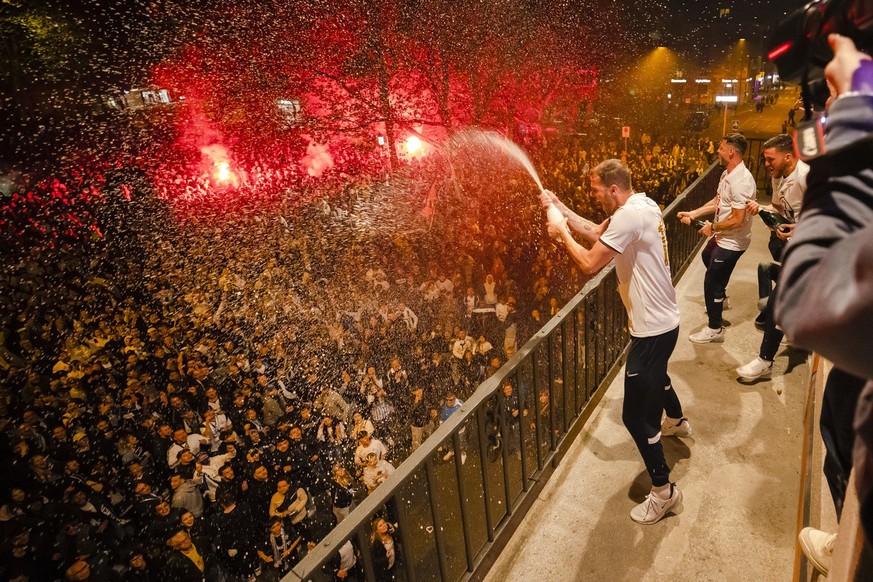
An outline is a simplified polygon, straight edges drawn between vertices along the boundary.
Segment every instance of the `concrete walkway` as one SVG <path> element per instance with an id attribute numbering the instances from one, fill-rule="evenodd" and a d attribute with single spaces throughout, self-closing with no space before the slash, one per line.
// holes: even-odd
<path id="1" fill-rule="evenodd" d="M 724 313 L 731 325 L 724 344 L 696 345 L 686 339 L 705 324 L 702 262 L 697 258 L 677 286 L 681 315 L 680 338 L 668 370 L 695 432 L 691 439 L 664 438 L 664 447 L 673 478 L 684 494 L 684 503 L 678 512 L 652 526 L 640 526 L 629 519 L 630 509 L 644 498 L 650 486 L 641 458 L 621 422 L 623 371 L 609 388 L 599 406 L 485 580 L 489 582 L 518 581 L 689 581 L 791 580 L 807 368 L 805 354 L 788 348 L 781 349 L 775 362 L 773 379 L 749 385 L 740 384 L 734 370 L 757 355 L 762 335 L 754 329 L 758 261 L 768 260 L 767 232 L 761 221 L 755 218 L 753 244 L 737 265 L 729 289 L 731 309 Z"/>

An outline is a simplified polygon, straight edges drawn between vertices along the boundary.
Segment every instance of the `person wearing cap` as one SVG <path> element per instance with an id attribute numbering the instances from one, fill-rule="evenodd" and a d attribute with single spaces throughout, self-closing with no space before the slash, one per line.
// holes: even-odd
<path id="1" fill-rule="evenodd" d="M 677 217 L 685 224 L 690 225 L 692 220 L 715 213 L 713 220 L 705 222 L 698 232 L 704 236 L 710 237 L 701 255 L 706 268 L 704 283 L 704 295 L 708 320 L 707 325 L 700 331 L 689 336 L 689 340 L 695 343 L 720 343 L 724 341 L 725 335 L 722 316 L 726 298 L 726 289 L 733 271 L 739 259 L 751 243 L 753 215 L 747 211 L 747 203 L 756 199 L 757 187 L 754 178 L 743 162 L 743 156 L 746 150 L 746 140 L 740 133 L 733 133 L 724 137 L 717 150 L 720 163 L 726 168 L 721 176 L 715 197 L 704 205 L 693 210 L 678 212 Z"/>

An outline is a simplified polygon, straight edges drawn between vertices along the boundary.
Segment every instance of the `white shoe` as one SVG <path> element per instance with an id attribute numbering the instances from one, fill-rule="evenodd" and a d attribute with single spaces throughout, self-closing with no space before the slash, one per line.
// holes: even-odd
<path id="1" fill-rule="evenodd" d="M 689 340 L 694 343 L 704 344 L 705 343 L 722 343 L 725 338 L 725 331 L 723 327 L 717 330 L 705 326 L 700 332 L 690 335 Z"/>
<path id="2" fill-rule="evenodd" d="M 760 357 L 756 357 L 755 359 L 743 366 L 737 368 L 736 372 L 743 380 L 755 380 L 761 378 L 771 378 L 773 362 L 761 359 Z"/>
<path id="3" fill-rule="evenodd" d="M 675 419 L 668 417 L 662 422 L 661 431 L 662 436 L 666 436 L 689 437 L 693 435 L 693 429 L 686 419 L 687 418 Z"/>
<path id="4" fill-rule="evenodd" d="M 825 575 L 828 574 L 836 536 L 814 528 L 808 527 L 802 529 L 798 537 L 800 546 L 804 554 L 811 564 L 820 572 Z"/>
<path id="5" fill-rule="evenodd" d="M 631 519 L 637 523 L 649 525 L 657 522 L 663 518 L 669 510 L 682 501 L 682 496 L 681 492 L 675 485 L 671 483 L 671 497 L 667 499 L 662 499 L 653 491 L 649 494 L 643 502 L 635 507 L 630 513 Z"/>

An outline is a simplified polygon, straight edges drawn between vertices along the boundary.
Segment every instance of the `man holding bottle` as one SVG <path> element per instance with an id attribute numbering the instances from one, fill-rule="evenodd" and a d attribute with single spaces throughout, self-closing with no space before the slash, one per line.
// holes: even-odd
<path id="1" fill-rule="evenodd" d="M 724 137 L 717 150 L 720 161 L 726 168 L 721 177 L 715 197 L 708 203 L 691 211 L 677 213 L 677 217 L 685 224 L 691 224 L 692 220 L 715 213 L 713 221 L 706 221 L 699 230 L 700 234 L 711 238 L 702 252 L 702 259 L 707 268 L 704 281 L 704 295 L 709 324 L 699 332 L 689 336 L 689 340 L 695 343 L 720 343 L 724 341 L 725 335 L 722 318 L 727 286 L 736 263 L 751 243 L 751 217 L 746 208 L 747 202 L 755 200 L 757 189 L 754 178 L 743 162 L 746 145 L 746 139 L 739 133 L 733 133 Z"/>
<path id="2" fill-rule="evenodd" d="M 771 229 L 771 239 L 768 247 L 775 262 L 781 261 L 781 254 L 800 212 L 806 187 L 806 179 L 810 166 L 796 157 L 794 153 L 792 137 L 786 134 L 781 134 L 767 140 L 763 147 L 764 164 L 771 178 L 772 190 L 772 206 L 759 206 L 754 199 L 747 204 L 747 212 L 755 216 L 762 210 L 776 213 L 788 222 L 777 229 Z"/>
<path id="3" fill-rule="evenodd" d="M 790 135 L 780 134 L 765 142 L 763 150 L 764 163 L 772 179 L 772 206 L 763 206 L 754 201 L 748 201 L 747 212 L 752 215 L 760 215 L 771 230 L 769 248 L 773 262 L 759 263 L 758 268 L 759 300 L 758 305 L 761 312 L 754 324 L 764 333 L 758 357 L 736 369 L 738 376 L 747 381 L 771 377 L 773 361 L 784 334 L 775 321 L 772 308 L 772 299 L 775 295 L 775 284 L 781 269 L 782 250 L 792 234 L 802 206 L 809 166 L 794 156 L 793 141 Z"/>
<path id="4" fill-rule="evenodd" d="M 563 242 L 568 252 L 585 274 L 594 274 L 615 259 L 620 294 L 628 315 L 631 340 L 625 371 L 625 392 L 623 401 L 622 420 L 638 448 L 652 482 L 652 489 L 644 501 L 632 509 L 629 516 L 639 524 L 654 524 L 683 499 L 681 492 L 670 480 L 670 470 L 666 462 L 661 441 L 661 436 L 691 436 L 692 430 L 684 416 L 680 403 L 667 372 L 668 364 L 678 337 L 679 313 L 671 278 L 665 229 L 658 205 L 644 194 L 633 192 L 630 170 L 618 160 L 612 159 L 598 164 L 589 174 L 592 193 L 609 217 L 604 223 L 597 225 L 573 213 L 549 191 L 543 191 L 541 201 L 549 216 L 549 235 Z M 575 240 L 570 229 L 592 244 L 588 250 Z"/>

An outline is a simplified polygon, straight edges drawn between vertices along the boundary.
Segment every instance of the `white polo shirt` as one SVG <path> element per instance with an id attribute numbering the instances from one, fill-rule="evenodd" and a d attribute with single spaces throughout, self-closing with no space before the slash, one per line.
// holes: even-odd
<path id="1" fill-rule="evenodd" d="M 731 172 L 723 171 L 718 187 L 718 205 L 713 223 L 718 223 L 727 219 L 733 209 L 745 209 L 746 203 L 756 199 L 757 189 L 754 177 L 741 161 Z M 751 243 L 753 214 L 747 212 L 741 225 L 731 229 L 717 232 L 715 236 L 718 246 L 727 250 L 740 251 L 746 250 Z"/>
<path id="2" fill-rule="evenodd" d="M 773 193 L 772 198 L 774 205 L 779 205 L 782 209 L 781 214 L 793 222 L 796 221 L 802 207 L 804 193 L 806 189 L 807 177 L 810 169 L 809 165 L 801 160 L 798 160 L 796 167 L 789 175 L 781 178 L 772 178 L 772 187 Z"/>
<path id="3" fill-rule="evenodd" d="M 679 325 L 679 314 L 674 286 L 671 279 L 666 234 L 659 207 L 643 193 L 634 193 L 612 216 L 606 231 L 600 237 L 599 241 L 620 254 L 615 258 L 620 294 L 628 314 L 630 334 L 635 337 L 650 337 L 671 331 Z"/>

